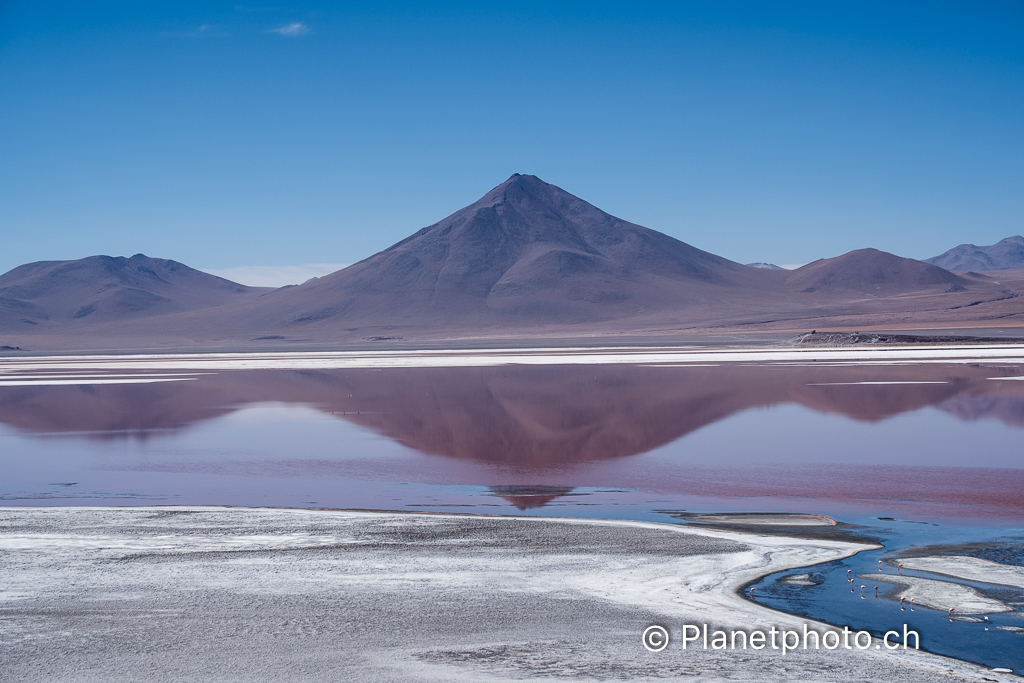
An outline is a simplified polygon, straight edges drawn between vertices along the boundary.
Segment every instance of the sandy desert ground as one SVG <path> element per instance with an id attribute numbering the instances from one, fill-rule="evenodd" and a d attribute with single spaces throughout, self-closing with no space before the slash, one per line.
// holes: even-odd
<path id="1" fill-rule="evenodd" d="M 762 608 L 737 593 L 745 583 L 770 572 L 846 556 L 868 546 L 829 540 L 809 540 L 720 532 L 641 522 L 298 510 L 158 507 L 150 508 L 0 508 L 0 632 L 4 679 L 22 681 L 337 681 L 658 680 L 681 677 L 712 681 L 948 681 L 1019 680 L 1014 676 L 922 652 L 895 650 L 775 651 L 682 649 L 677 639 L 682 625 L 708 623 L 717 628 L 801 628 L 805 620 Z M 651 624 L 665 625 L 676 639 L 661 653 L 647 652 L 641 645 L 640 633 Z"/>

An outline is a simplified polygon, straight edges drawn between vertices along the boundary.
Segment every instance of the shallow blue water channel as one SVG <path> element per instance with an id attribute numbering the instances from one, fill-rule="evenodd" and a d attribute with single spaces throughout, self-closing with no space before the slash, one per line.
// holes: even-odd
<path id="1" fill-rule="evenodd" d="M 848 558 L 813 566 L 774 573 L 751 585 L 755 589 L 753 600 L 765 606 L 858 631 L 865 630 L 880 638 L 890 629 L 902 633 L 904 624 L 919 634 L 921 649 L 989 666 L 1024 671 L 1024 589 L 966 580 L 903 568 L 903 575 L 949 581 L 973 587 L 983 594 L 1013 607 L 1015 611 L 981 615 L 954 614 L 951 621 L 946 609 L 933 609 L 898 601 L 898 587 L 891 581 L 899 579 L 896 566 L 888 563 L 907 549 L 920 546 L 991 543 L 1002 564 L 1024 565 L 1024 529 L 948 526 L 896 521 L 891 522 L 861 518 L 846 521 L 865 525 L 861 535 L 876 536 L 884 548 L 862 552 Z M 794 585 L 783 581 L 788 577 L 807 573 L 816 585 Z M 878 560 L 883 560 L 881 573 Z M 903 639 L 890 637 L 891 642 Z"/>

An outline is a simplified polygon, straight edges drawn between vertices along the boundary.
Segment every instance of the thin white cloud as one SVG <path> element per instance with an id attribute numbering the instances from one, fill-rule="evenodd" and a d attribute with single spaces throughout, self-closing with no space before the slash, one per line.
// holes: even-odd
<path id="1" fill-rule="evenodd" d="M 215 25 L 209 24 L 204 24 L 191 31 L 183 32 L 162 32 L 161 35 L 173 37 L 186 38 L 230 37 L 232 35 L 224 31 Z"/>
<path id="2" fill-rule="evenodd" d="M 320 277 L 344 268 L 350 264 L 332 263 L 316 263 L 310 264 L 283 266 L 241 266 L 218 269 L 204 269 L 205 272 L 245 285 L 263 287 L 278 287 L 289 285 L 301 284 L 315 277 Z"/>
<path id="3" fill-rule="evenodd" d="M 288 37 L 298 37 L 306 34 L 310 32 L 309 26 L 301 22 L 295 22 L 273 29 L 266 31 L 269 33 L 276 33 Z"/>
<path id="4" fill-rule="evenodd" d="M 782 268 L 789 270 L 794 270 L 799 268 L 807 264 L 801 263 L 797 264 L 777 264 Z"/>

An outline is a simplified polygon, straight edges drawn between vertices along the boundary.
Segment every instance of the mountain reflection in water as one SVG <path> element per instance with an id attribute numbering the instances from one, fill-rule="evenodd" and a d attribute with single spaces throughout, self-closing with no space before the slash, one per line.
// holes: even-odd
<path id="1" fill-rule="evenodd" d="M 937 408 L 955 421 L 997 420 L 1013 431 L 1024 426 L 1024 382 L 989 379 L 1021 373 L 1018 367 L 952 364 L 866 366 L 807 363 L 803 365 L 643 366 L 636 365 L 512 366 L 481 368 L 421 368 L 303 371 L 279 370 L 224 371 L 188 381 L 147 384 L 0 387 L 0 421 L 24 437 L 57 436 L 91 442 L 116 440 L 145 442 L 166 437 L 259 404 L 304 406 L 370 430 L 417 452 L 448 458 L 450 464 L 402 461 L 374 477 L 392 481 L 419 480 L 455 484 L 482 484 L 524 511 L 568 495 L 575 486 L 612 486 L 709 496 L 868 498 L 981 504 L 1024 513 L 1019 492 L 1024 485 L 1019 460 L 1007 467 L 930 467 L 931 455 L 907 448 L 908 457 L 867 467 L 830 457 L 828 442 L 806 447 L 821 452 L 799 467 L 772 467 L 773 449 L 766 443 L 764 462 L 749 453 L 741 464 L 712 458 L 649 461 L 640 472 L 613 463 L 663 447 L 746 410 L 791 404 L 872 424 L 927 407 Z M 322 458 L 261 463 L 261 472 L 290 476 L 301 470 L 319 477 L 352 477 L 351 465 Z M 206 459 L 202 465 L 150 461 L 122 466 L 156 472 L 244 473 L 247 464 Z M 947 454 L 942 464 L 981 465 L 970 453 Z"/>
<path id="2" fill-rule="evenodd" d="M 573 494 L 574 487 L 552 486 L 504 485 L 505 486 L 490 486 L 489 488 L 494 494 L 503 498 L 522 511 L 543 507 L 554 500 Z"/>
<path id="3" fill-rule="evenodd" d="M 1007 374 L 1005 369 L 973 366 L 821 367 L 766 366 L 676 367 L 597 365 L 593 366 L 509 366 L 498 368 L 435 368 L 323 371 L 233 371 L 201 376 L 195 381 L 170 383 L 21 387 L 0 389 L 0 422 L 30 433 L 78 432 L 91 438 L 105 439 L 178 429 L 224 415 L 253 403 L 272 402 L 308 405 L 369 428 L 422 452 L 501 463 L 557 466 L 564 463 L 620 457 L 644 452 L 743 410 L 794 402 L 823 413 L 836 413 L 858 421 L 874 422 L 931 405 L 967 421 L 993 417 L 1011 426 L 1024 427 L 1024 383 L 990 381 L 990 377 Z"/>

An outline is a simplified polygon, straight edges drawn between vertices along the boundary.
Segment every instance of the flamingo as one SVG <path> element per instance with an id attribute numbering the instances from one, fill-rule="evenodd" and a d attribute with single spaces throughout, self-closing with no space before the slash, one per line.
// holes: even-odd
<path id="1" fill-rule="evenodd" d="M 866 586 L 865 585 L 861 585 L 861 599 L 866 599 L 863 592 Z"/>
<path id="2" fill-rule="evenodd" d="M 875 595 L 874 596 L 876 600 L 878 597 L 878 588 L 877 584 L 874 588 Z"/>
<path id="3" fill-rule="evenodd" d="M 985 626 L 985 630 L 988 631 L 989 629 L 988 623 L 989 621 L 989 617 L 987 616 L 984 617 Z"/>
<path id="4" fill-rule="evenodd" d="M 902 576 L 903 563 L 899 563 L 898 566 L 898 573 Z"/>
<path id="5" fill-rule="evenodd" d="M 900 607 L 901 611 L 906 611 L 905 606 L 904 608 L 903 604 L 906 599 L 905 597 L 901 597 L 900 600 Z"/>
<path id="6" fill-rule="evenodd" d="M 883 572 L 882 561 L 883 560 L 879 560 L 878 563 L 878 570 L 879 572 Z"/>
<path id="7" fill-rule="evenodd" d="M 909 601 L 911 605 L 911 610 L 912 612 L 915 611 L 914 604 L 914 599 L 912 596 L 909 600 Z"/>
<path id="8" fill-rule="evenodd" d="M 953 617 L 953 613 L 955 610 L 954 606 L 948 609 L 948 614 L 949 620 L 950 622 L 954 621 Z"/>

